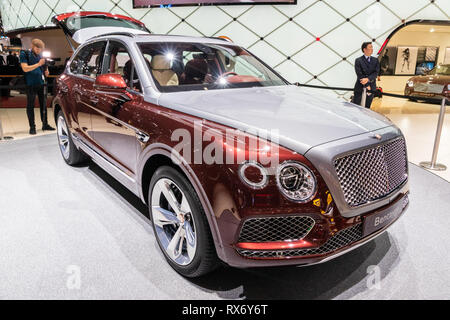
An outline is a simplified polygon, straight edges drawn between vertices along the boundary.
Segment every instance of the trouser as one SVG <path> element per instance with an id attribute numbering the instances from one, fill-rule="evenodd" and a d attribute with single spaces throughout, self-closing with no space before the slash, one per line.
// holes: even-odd
<path id="1" fill-rule="evenodd" d="M 35 128 L 35 124 L 34 109 L 36 95 L 38 97 L 40 109 L 40 115 L 43 126 L 48 125 L 47 118 L 47 107 L 44 100 L 44 85 L 39 85 L 37 86 L 27 86 L 27 114 L 30 128 Z"/>
<path id="2" fill-rule="evenodd" d="M 355 90 L 354 93 L 353 101 L 352 102 L 358 105 L 361 105 L 361 103 L 363 91 L 359 90 Z M 366 96 L 366 103 L 365 107 L 370 109 L 371 105 L 373 100 L 374 94 L 369 95 L 371 96 Z"/>

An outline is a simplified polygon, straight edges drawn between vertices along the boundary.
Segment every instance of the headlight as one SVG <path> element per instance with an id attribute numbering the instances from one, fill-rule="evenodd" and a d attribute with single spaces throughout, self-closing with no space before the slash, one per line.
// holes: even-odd
<path id="1" fill-rule="evenodd" d="M 291 200 L 296 202 L 305 203 L 313 199 L 317 191 L 317 182 L 314 174 L 308 167 L 298 162 L 288 161 L 278 166 L 277 175 L 277 183 L 280 190 L 284 196 Z"/>
<path id="2" fill-rule="evenodd" d="M 412 81 L 408 81 L 407 84 L 409 87 L 414 87 L 414 82 Z"/>
<path id="3" fill-rule="evenodd" d="M 254 189 L 262 189 L 267 185 L 268 181 L 268 173 L 266 169 L 260 164 L 254 161 L 248 161 L 241 164 L 239 170 L 239 177 L 245 184 Z"/>

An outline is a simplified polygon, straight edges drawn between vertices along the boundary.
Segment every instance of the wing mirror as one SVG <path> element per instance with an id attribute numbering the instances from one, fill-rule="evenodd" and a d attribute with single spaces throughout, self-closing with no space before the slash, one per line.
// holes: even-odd
<path id="1" fill-rule="evenodd" d="M 97 76 L 94 85 L 95 90 L 110 92 L 115 93 L 123 93 L 126 91 L 127 85 L 125 81 L 121 75 L 119 74 L 114 74 L 110 73 L 112 74 L 102 74 Z"/>
<path id="2" fill-rule="evenodd" d="M 132 96 L 127 90 L 127 85 L 123 77 L 119 74 L 110 73 L 108 74 L 102 74 L 97 76 L 94 85 L 95 91 L 100 91 L 105 93 L 114 94 L 126 101 L 132 100 Z"/>

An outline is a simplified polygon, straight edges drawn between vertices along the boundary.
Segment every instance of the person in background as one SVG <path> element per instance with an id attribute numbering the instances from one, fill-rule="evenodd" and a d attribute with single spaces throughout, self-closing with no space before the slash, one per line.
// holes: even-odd
<path id="1" fill-rule="evenodd" d="M 8 66 L 13 66 L 15 61 L 14 56 L 12 53 L 12 51 L 9 51 L 6 62 Z"/>
<path id="2" fill-rule="evenodd" d="M 357 76 L 357 80 L 355 84 L 354 90 L 354 94 L 353 103 L 360 105 L 362 97 L 364 87 L 368 90 L 376 90 L 377 87 L 376 82 L 378 75 L 380 71 L 380 64 L 377 58 L 371 56 L 373 52 L 373 46 L 371 42 L 364 42 L 361 47 L 362 51 L 365 54 L 355 60 L 355 71 Z M 366 102 L 365 108 L 370 108 L 373 98 L 374 94 L 367 93 Z"/>
<path id="3" fill-rule="evenodd" d="M 44 42 L 39 39 L 34 39 L 32 42 L 32 46 L 31 50 L 23 50 L 20 54 L 20 61 L 21 67 L 25 74 L 25 79 L 27 87 L 27 113 L 30 129 L 29 133 L 33 135 L 36 134 L 34 111 L 34 105 L 36 96 L 37 94 L 40 106 L 40 113 L 42 124 L 42 130 L 56 130 L 48 124 L 47 113 L 47 107 L 44 103 L 44 84 L 45 80 L 44 76 L 48 78 L 49 72 L 46 66 L 46 60 L 42 58 L 40 54 L 45 46 Z"/>
<path id="4" fill-rule="evenodd" d="M 3 56 L 0 52 L 0 66 L 1 66 L 5 65 L 5 61 Z"/>
<path id="5" fill-rule="evenodd" d="M 13 55 L 13 66 L 19 67 L 20 66 L 19 57 L 18 58 L 17 53 L 14 52 Z"/>
<path id="6" fill-rule="evenodd" d="M 381 70 L 380 75 L 386 75 L 388 72 L 390 64 L 390 60 L 388 55 L 389 51 L 390 50 L 386 49 L 384 54 L 381 59 L 380 64 Z"/>

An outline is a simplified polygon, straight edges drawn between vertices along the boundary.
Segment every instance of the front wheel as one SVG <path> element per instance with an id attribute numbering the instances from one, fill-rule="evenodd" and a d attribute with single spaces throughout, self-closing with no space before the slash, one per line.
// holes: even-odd
<path id="1" fill-rule="evenodd" d="M 159 246 L 169 264 L 179 273 L 187 277 L 197 277 L 213 271 L 218 265 L 218 260 L 205 212 L 195 191 L 187 179 L 173 167 L 164 166 L 157 169 L 150 182 L 149 195 L 150 215 L 152 219 L 154 232 Z"/>
<path id="2" fill-rule="evenodd" d="M 74 144 L 63 112 L 59 111 L 56 122 L 57 126 L 57 134 L 58 142 L 62 156 L 66 163 L 70 165 L 75 165 L 80 163 L 86 160 L 88 158 L 79 150 L 78 150 Z"/>

